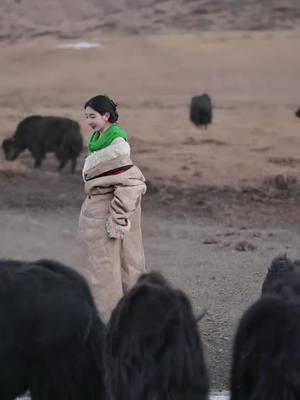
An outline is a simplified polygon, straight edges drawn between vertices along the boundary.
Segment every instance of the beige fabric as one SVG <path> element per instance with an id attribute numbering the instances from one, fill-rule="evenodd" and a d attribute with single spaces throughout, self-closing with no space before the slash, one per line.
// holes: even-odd
<path id="1" fill-rule="evenodd" d="M 94 178 L 108 171 L 111 171 L 117 168 L 129 165 L 134 165 L 130 157 L 131 152 L 129 143 L 122 138 L 116 138 L 111 144 L 103 149 L 98 150 L 88 154 L 85 160 L 83 168 L 83 178 L 84 182 Z"/>
<path id="2" fill-rule="evenodd" d="M 130 154 L 130 147 L 129 143 L 122 138 L 118 137 L 108 146 L 103 149 L 95 151 L 87 155 L 83 168 L 83 177 L 85 180 L 85 173 L 91 174 L 95 166 L 98 173 L 100 167 L 103 170 L 110 170 L 114 168 L 109 165 L 111 164 L 105 164 L 108 162 L 114 162 L 118 160 L 118 163 L 117 167 L 121 166 L 117 157 L 122 156 L 126 156 L 129 160 L 131 165 Z M 127 160 L 124 162 L 128 163 Z"/>
<path id="3" fill-rule="evenodd" d="M 84 171 L 83 177 L 85 181 L 87 181 L 96 177 L 96 176 L 108 171 L 127 165 L 133 164 L 131 159 L 129 155 L 119 155 L 119 156 L 115 158 L 110 160 L 106 160 L 93 167 L 89 169 Z"/>
<path id="4" fill-rule="evenodd" d="M 145 265 L 141 226 L 141 196 L 146 190 L 145 180 L 139 169 L 134 166 L 120 174 L 96 178 L 85 183 L 85 189 L 88 195 L 82 206 L 79 221 L 79 237 L 83 251 L 83 259 L 81 271 L 91 285 L 93 295 L 100 313 L 104 320 L 108 320 L 113 309 L 122 295 L 132 287 L 141 273 L 145 272 Z M 123 239 L 109 238 L 107 230 L 107 224 L 108 216 L 118 226 L 123 227 L 126 218 L 130 221 L 130 229 L 124 234 Z"/>

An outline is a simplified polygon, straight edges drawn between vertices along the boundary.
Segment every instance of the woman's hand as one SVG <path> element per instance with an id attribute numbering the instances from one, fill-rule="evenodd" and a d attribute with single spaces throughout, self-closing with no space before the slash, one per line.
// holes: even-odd
<path id="1" fill-rule="evenodd" d="M 120 225 L 122 224 L 117 223 L 113 220 L 111 215 L 109 215 L 106 221 L 106 230 L 109 238 L 112 239 L 124 239 L 125 235 L 130 231 L 130 225 L 131 227 L 130 220 L 128 219 L 123 219 L 124 223 L 124 224 Z"/>

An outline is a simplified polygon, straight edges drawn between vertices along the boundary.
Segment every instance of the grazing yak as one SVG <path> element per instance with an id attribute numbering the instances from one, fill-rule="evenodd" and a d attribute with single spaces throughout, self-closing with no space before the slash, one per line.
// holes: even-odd
<path id="1" fill-rule="evenodd" d="M 205 93 L 205 94 L 198 96 L 194 96 L 191 101 L 190 108 L 190 119 L 193 124 L 197 127 L 203 128 L 201 127 L 207 128 L 208 125 L 212 123 L 212 104 L 211 99 L 209 95 Z"/>
<path id="2" fill-rule="evenodd" d="M 169 399 L 180 400 L 206 400 L 208 396 L 209 385 L 208 376 L 203 353 L 201 340 L 190 302 L 186 295 L 181 291 L 174 288 L 158 273 L 153 272 L 142 275 L 134 287 L 120 300 L 112 314 L 108 325 L 105 355 L 107 394 L 110 399 L 117 400 L 165 400 Z"/>
<path id="3" fill-rule="evenodd" d="M 300 398 L 300 347 L 299 343 L 300 333 L 300 284 L 299 261 L 293 262 L 284 256 L 274 259 L 263 283 L 261 298 L 246 310 L 240 321 L 234 340 L 231 376 L 231 400 L 295 400 Z"/>
<path id="4" fill-rule="evenodd" d="M 300 107 L 298 107 L 298 108 L 295 112 L 295 116 L 299 118 L 300 118 Z"/>
<path id="5" fill-rule="evenodd" d="M 54 261 L 48 260 L 42 260 L 31 262 L 0 260 L 0 400 L 12 400 L 29 390 L 32 400 L 100 400 L 105 398 L 104 381 L 103 348 L 105 337 L 105 327 L 100 319 L 88 286 L 83 277 L 70 268 Z"/>
<path id="6" fill-rule="evenodd" d="M 16 159 L 20 153 L 27 149 L 30 151 L 35 161 L 34 168 L 40 168 L 43 160 L 48 152 L 54 152 L 59 162 L 58 170 L 62 170 L 69 160 L 71 163 L 71 170 L 74 174 L 76 167 L 77 159 L 83 148 L 83 141 L 78 122 L 68 118 L 52 116 L 45 116 L 33 115 L 22 120 L 18 125 L 15 133 L 12 138 L 4 139 L 2 146 L 7 160 L 11 161 Z"/>

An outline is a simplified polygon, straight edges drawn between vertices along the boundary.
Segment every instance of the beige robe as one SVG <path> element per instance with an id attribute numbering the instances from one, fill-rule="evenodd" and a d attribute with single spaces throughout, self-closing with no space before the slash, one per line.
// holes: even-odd
<path id="1" fill-rule="evenodd" d="M 115 175 L 98 176 L 104 172 L 133 163 L 128 155 L 122 154 L 111 159 L 98 163 L 93 162 L 92 166 L 86 163 L 90 168 L 84 167 L 85 192 L 88 194 L 81 208 L 78 233 L 82 248 L 82 254 L 81 271 L 88 281 L 91 287 L 93 295 L 100 313 L 104 321 L 108 321 L 112 311 L 121 297 L 132 287 L 140 275 L 145 272 L 145 265 L 141 226 L 141 198 L 146 190 L 145 179 L 140 170 L 135 165 L 125 171 Z"/>

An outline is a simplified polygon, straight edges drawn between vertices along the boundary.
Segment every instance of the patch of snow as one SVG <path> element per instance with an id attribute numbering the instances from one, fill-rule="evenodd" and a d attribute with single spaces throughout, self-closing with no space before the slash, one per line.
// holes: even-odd
<path id="1" fill-rule="evenodd" d="M 62 49 L 74 49 L 78 50 L 82 49 L 101 48 L 103 48 L 103 45 L 97 42 L 78 42 L 74 43 L 62 43 L 57 45 L 56 47 Z"/>

